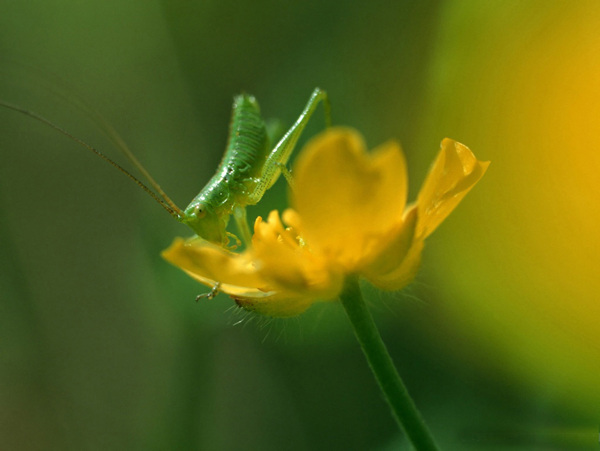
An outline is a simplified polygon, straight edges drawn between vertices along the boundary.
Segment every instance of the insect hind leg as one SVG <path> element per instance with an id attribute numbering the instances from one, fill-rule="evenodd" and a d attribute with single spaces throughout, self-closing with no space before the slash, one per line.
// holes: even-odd
<path id="1" fill-rule="evenodd" d="M 288 169 L 286 165 L 282 163 L 278 162 L 276 163 L 280 170 L 282 175 L 283 175 L 291 189 L 293 190 L 295 185 L 294 182 L 293 176 L 290 169 Z"/>
<path id="2" fill-rule="evenodd" d="M 323 102 L 326 126 L 331 126 L 330 103 L 326 92 L 319 88 L 315 88 L 304 109 L 296 121 L 292 126 L 284 135 L 269 154 L 265 162 L 256 188 L 249 195 L 249 199 L 248 204 L 252 205 L 258 203 L 266 191 L 275 183 L 282 171 L 282 166 L 285 166 L 290 156 L 296 145 L 299 138 L 317 107 L 320 102 Z"/>

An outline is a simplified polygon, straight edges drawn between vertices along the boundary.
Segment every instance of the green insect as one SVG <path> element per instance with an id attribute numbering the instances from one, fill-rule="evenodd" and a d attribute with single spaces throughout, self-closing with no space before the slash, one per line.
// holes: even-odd
<path id="1" fill-rule="evenodd" d="M 215 174 L 208 183 L 184 210 L 180 209 L 164 192 L 113 130 L 106 123 L 104 126 L 115 142 L 148 181 L 156 192 L 150 189 L 128 171 L 99 151 L 43 117 L 37 114 L 14 105 L 0 101 L 0 105 L 24 114 L 44 123 L 89 149 L 129 177 L 150 195 L 177 220 L 189 226 L 199 237 L 221 246 L 234 248 L 241 244 L 239 239 L 227 230 L 229 219 L 233 216 L 243 242 L 248 245 L 251 237 L 246 218 L 246 206 L 257 204 L 266 192 L 277 180 L 282 173 L 291 182 L 290 174 L 286 166 L 292 152 L 301 134 L 318 105 L 322 100 L 325 110 L 326 126 L 331 125 L 329 100 L 325 91 L 316 87 L 299 117 L 273 148 L 270 144 L 272 140 L 255 98 L 244 93 L 236 97 L 233 104 L 228 143 L 222 160 Z M 235 245 L 229 245 L 231 237 L 235 241 Z"/>

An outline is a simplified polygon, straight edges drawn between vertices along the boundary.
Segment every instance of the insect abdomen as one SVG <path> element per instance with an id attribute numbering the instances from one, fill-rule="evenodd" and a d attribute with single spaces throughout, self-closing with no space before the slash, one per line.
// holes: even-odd
<path id="1" fill-rule="evenodd" d="M 268 150 L 268 139 L 265 124 L 261 116 L 258 104 L 252 96 L 243 94 L 236 97 L 234 101 L 227 147 L 219 169 L 225 170 L 234 181 L 241 181 L 249 177 L 256 177 L 260 175 Z"/>
<path id="2" fill-rule="evenodd" d="M 222 160 L 215 174 L 203 189 L 186 208 L 185 215 L 188 219 L 198 205 L 202 205 L 204 209 L 210 210 L 219 217 L 225 217 L 231 214 L 235 205 L 247 205 L 248 193 L 252 191 L 257 179 L 260 175 L 269 149 L 265 123 L 261 117 L 258 104 L 252 96 L 241 94 L 234 99 L 228 143 Z"/>

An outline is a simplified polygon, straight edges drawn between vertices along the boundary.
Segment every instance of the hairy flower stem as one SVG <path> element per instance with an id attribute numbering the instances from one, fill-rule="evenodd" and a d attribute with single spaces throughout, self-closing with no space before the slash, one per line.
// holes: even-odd
<path id="1" fill-rule="evenodd" d="M 355 334 L 366 357 L 372 371 L 393 412 L 394 416 L 415 448 L 419 451 L 426 450 L 438 450 L 436 445 L 420 414 L 411 398 L 394 365 L 371 315 L 364 302 L 358 282 L 358 278 L 349 276 L 346 281 L 346 285 L 340 297 L 341 301 L 352 324 Z"/>

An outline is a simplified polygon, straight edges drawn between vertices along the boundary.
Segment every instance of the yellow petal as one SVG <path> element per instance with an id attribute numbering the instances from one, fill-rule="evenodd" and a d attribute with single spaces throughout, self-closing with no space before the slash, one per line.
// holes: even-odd
<path id="1" fill-rule="evenodd" d="M 395 290 L 400 290 L 410 283 L 416 275 L 420 266 L 422 252 L 424 244 L 424 240 L 417 239 L 412 244 L 399 266 L 387 273 L 372 273 L 364 275 L 372 284 L 381 289 L 390 291 Z"/>
<path id="2" fill-rule="evenodd" d="M 351 129 L 343 128 L 333 128 L 312 139 L 299 156 L 294 168 L 295 184 L 292 203 L 302 219 L 303 235 L 312 246 L 317 247 L 330 259 L 343 265 L 347 271 L 354 271 L 376 249 L 380 238 L 396 226 L 401 219 L 406 200 L 407 185 L 405 160 L 398 144 L 392 141 L 381 146 L 371 154 L 367 154 L 361 134 Z"/>
<path id="3" fill-rule="evenodd" d="M 212 288 L 219 282 L 219 291 L 229 295 L 243 308 L 270 316 L 292 316 L 301 313 L 318 300 L 334 300 L 342 289 L 343 279 L 343 271 L 336 269 L 320 256 L 312 254 L 291 228 L 284 228 L 277 211 L 272 211 L 267 221 L 257 218 L 252 248 L 240 254 L 236 254 L 197 237 L 187 240 L 178 237 L 169 248 L 161 253 L 164 258 L 183 270 L 194 279 Z"/>
<path id="4" fill-rule="evenodd" d="M 219 281 L 219 291 L 231 296 L 239 306 L 247 310 L 270 316 L 278 316 L 282 317 L 293 316 L 301 313 L 313 303 L 315 299 L 305 294 L 300 294 L 293 292 L 260 289 L 256 286 L 266 286 L 266 282 L 261 278 L 256 268 L 256 263 L 248 260 L 250 254 L 235 254 L 200 239 L 185 240 L 178 237 L 171 246 L 161 254 L 165 259 L 182 269 L 194 279 L 212 288 Z"/>
<path id="5" fill-rule="evenodd" d="M 487 169 L 489 162 L 479 162 L 469 148 L 458 142 L 446 138 L 442 142 L 440 151 L 418 195 L 417 204 L 419 211 L 417 234 L 422 240 L 435 230 L 438 226 L 451 212 L 468 192 L 479 180 Z"/>
<path id="6" fill-rule="evenodd" d="M 416 227 L 417 223 L 418 211 L 417 207 L 413 207 L 405 213 L 403 221 L 399 223 L 397 228 L 391 231 L 389 237 L 382 241 L 383 247 L 374 260 L 362 270 L 366 278 L 371 280 L 378 279 L 398 270 L 403 263 L 409 251 L 413 245 Z"/>
<path id="7" fill-rule="evenodd" d="M 235 254 L 204 240 L 197 238 L 186 240 L 177 237 L 170 247 L 162 252 L 163 258 L 183 270 L 196 280 L 212 288 L 217 282 L 221 283 L 219 290 L 231 295 L 257 296 L 261 297 L 272 290 L 260 275 L 254 263 L 249 259 L 247 254 Z"/>

